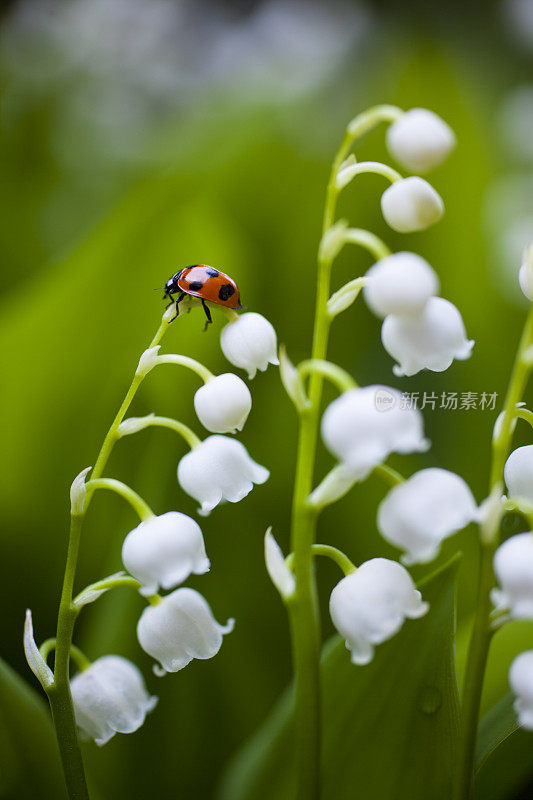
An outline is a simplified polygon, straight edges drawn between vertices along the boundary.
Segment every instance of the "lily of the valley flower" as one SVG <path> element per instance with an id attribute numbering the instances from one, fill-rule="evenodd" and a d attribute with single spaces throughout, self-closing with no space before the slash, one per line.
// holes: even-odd
<path id="1" fill-rule="evenodd" d="M 206 600 L 201 594 L 191 588 L 181 588 L 164 597 L 157 605 L 147 607 L 142 613 L 137 626 L 137 634 L 140 645 L 144 650 L 161 664 L 154 666 L 154 672 L 160 676 L 168 672 L 176 672 L 184 668 L 194 659 L 209 659 L 219 652 L 224 634 L 231 632 L 234 626 L 234 620 L 230 618 L 224 627 L 216 621 Z"/>
<path id="2" fill-rule="evenodd" d="M 429 299 L 439 291 L 439 282 L 436 274 L 429 264 L 422 258 L 414 253 L 406 252 L 398 252 L 380 260 L 370 268 L 366 275 L 368 279 L 363 289 L 365 301 L 372 311 L 379 317 L 384 317 L 390 314 L 416 314 L 421 312 Z"/>
<path id="3" fill-rule="evenodd" d="M 323 440 L 328 448 L 356 479 L 363 480 L 372 469 L 381 463 L 393 452 L 403 453 L 422 452 L 428 449 L 429 445 L 423 434 L 423 419 L 417 408 L 401 408 L 401 392 L 389 387 L 377 385 L 354 389 L 345 392 L 330 404 L 323 415 L 321 428 Z"/>
<path id="4" fill-rule="evenodd" d="M 178 480 L 183 490 L 198 501 L 201 505 L 200 515 L 208 515 L 214 507 L 224 500 L 234 503 L 238 502 L 248 495 L 254 484 L 262 484 L 269 478 L 269 471 L 251 459 L 244 445 L 238 441 L 224 436 L 214 435 L 209 437 L 183 457 L 178 466 Z"/>
<path id="5" fill-rule="evenodd" d="M 156 705 L 158 698 L 151 696 L 147 693 L 142 675 L 136 666 L 126 659 L 115 655 L 108 655 L 98 659 L 85 670 L 74 677 L 70 683 L 76 721 L 84 738 L 93 739 L 100 746 L 105 744 L 117 733 L 132 733 L 142 725 L 146 716 Z"/>
<path id="6" fill-rule="evenodd" d="M 203 574 L 209 570 L 210 564 L 206 554 L 202 531 L 197 522 L 185 514 L 176 511 L 172 511 L 161 515 L 148 518 L 142 522 L 126 536 L 122 549 L 122 560 L 128 572 L 143 584 L 140 590 L 141 594 L 148 596 L 156 594 L 159 588 L 170 589 L 180 584 L 192 574 Z"/>
<path id="7" fill-rule="evenodd" d="M 263 316 L 255 312 L 246 312 L 225 326 L 222 330 L 220 340 L 222 352 L 231 364 L 247 370 L 250 380 L 254 377 L 257 370 L 265 371 L 269 363 L 275 365 L 279 364 L 277 353 L 277 339 L 275 330 L 271 323 Z"/>
<path id="8" fill-rule="evenodd" d="M 477 507 L 473 496 L 468 486 L 460 476 L 446 470 L 435 468 L 420 471 L 406 481 L 394 487 L 380 505 L 378 511 L 378 528 L 386 540 L 406 551 L 402 559 L 405 564 L 426 563 L 434 559 L 438 554 L 442 541 L 474 520 L 477 515 Z"/>
<path id="9" fill-rule="evenodd" d="M 514 704 L 514 708 L 517 714 L 520 725 L 527 730 L 533 730 L 533 649 L 522 653 L 515 658 L 511 665 L 509 672 L 509 683 L 513 692 L 516 696 Z"/>
<path id="10" fill-rule="evenodd" d="M 533 506 L 533 445 L 526 445 L 517 448 L 510 454 L 505 465 L 504 472 L 505 482 L 507 486 L 510 498 L 521 498 Z"/>
<path id="11" fill-rule="evenodd" d="M 497 550 L 494 556 L 493 563 L 495 573 L 501 588 L 492 590 L 491 598 L 496 610 L 509 612 L 511 617 L 533 619 L 533 532 L 525 532 L 513 536 L 504 542 Z"/>
<path id="12" fill-rule="evenodd" d="M 422 601 L 420 592 L 416 589 L 408 572 L 396 562 L 381 558 L 376 558 L 364 563 L 354 572 L 342 579 L 332 591 L 329 604 L 332 621 L 338 631 L 346 640 L 346 646 L 351 652 L 351 663 L 362 665 L 367 664 L 372 660 L 374 653 L 374 646 L 389 639 L 400 630 L 406 618 L 417 618 L 422 616 L 429 610 L 429 605 Z"/>
<path id="13" fill-rule="evenodd" d="M 444 212 L 444 205 L 442 199 L 436 191 L 428 182 L 421 178 L 415 176 L 396 181 L 383 193 L 381 200 L 382 213 L 386 221 L 394 230 L 404 233 L 422 230 L 431 226 L 441 218 Z"/>
<path id="14" fill-rule="evenodd" d="M 232 373 L 225 373 L 212 378 L 196 391 L 194 398 L 194 407 L 199 420 L 206 429 L 214 433 L 233 433 L 242 430 L 251 409 L 252 401 L 250 392 L 246 384 L 237 376 Z"/>
<path id="15" fill-rule="evenodd" d="M 393 369 L 395 375 L 411 376 L 423 369 L 439 372 L 446 370 L 455 359 L 464 360 L 470 357 L 474 341 L 467 339 L 465 328 L 460 312 L 451 302 L 439 297 L 431 297 L 419 315 L 400 315 L 392 314 L 386 317 L 382 326 L 381 336 L 383 344 L 388 353 L 399 362 Z"/>
<path id="16" fill-rule="evenodd" d="M 529 245 L 524 251 L 522 263 L 518 274 L 520 288 L 528 300 L 533 300 L 533 245 Z"/>
<path id="17" fill-rule="evenodd" d="M 421 173 L 427 172 L 438 166 L 445 160 L 456 144 L 456 139 L 452 130 L 444 120 L 430 110 L 419 108 L 415 108 L 406 112 L 395 121 L 388 129 L 386 137 L 387 146 L 391 154 L 401 165 L 414 172 Z"/>

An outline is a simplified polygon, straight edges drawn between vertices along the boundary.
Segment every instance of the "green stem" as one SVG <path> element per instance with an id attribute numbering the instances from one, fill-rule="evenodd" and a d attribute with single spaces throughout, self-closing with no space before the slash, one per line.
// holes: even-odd
<path id="1" fill-rule="evenodd" d="M 71 523 L 67 559 L 58 618 L 54 673 L 54 682 L 47 692 L 59 747 L 67 790 L 70 800 L 89 800 L 81 753 L 78 741 L 69 681 L 69 657 L 76 614 L 72 607 L 71 600 L 80 539 L 83 515 L 71 515 Z"/>
<path id="2" fill-rule="evenodd" d="M 489 536 L 480 536 L 480 560 L 476 607 L 466 666 L 463 693 L 462 732 L 456 781 L 455 800 L 468 800 L 472 797 L 474 761 L 477 730 L 484 677 L 492 633 L 489 620 L 491 607 L 490 591 L 494 583 L 492 560 L 498 544 L 499 524 Z M 490 484 L 491 493 L 503 485 L 503 474 L 505 462 L 511 446 L 513 431 L 513 421 L 516 415 L 516 405 L 522 398 L 531 370 L 531 365 L 524 354 L 533 341 L 533 304 L 529 312 L 519 346 L 508 389 L 498 430 L 493 439 L 493 450 Z"/>
<path id="3" fill-rule="evenodd" d="M 204 365 L 192 358 L 175 354 L 167 354 L 165 355 L 158 356 L 156 360 L 158 365 L 169 364 L 183 366 L 193 371 L 206 383 L 214 377 L 214 376 Z"/>
<path id="4" fill-rule="evenodd" d="M 126 500 L 138 515 L 142 521 L 154 516 L 154 514 L 152 510 L 140 495 L 124 483 L 115 479 L 105 478 L 100 479 L 92 479 L 86 483 L 87 490 L 106 489 L 115 492 Z"/>
<path id="5" fill-rule="evenodd" d="M 179 434 L 187 443 L 192 450 L 194 448 L 201 444 L 201 439 L 186 425 L 172 418 L 151 414 L 144 418 L 137 418 L 136 421 L 139 425 L 135 430 L 139 430 L 153 426 L 165 427 Z M 129 435 L 126 429 L 124 433 L 119 430 L 119 436 Z M 127 425 L 128 419 L 122 424 Z M 144 423 L 140 425 L 141 420 Z"/>
<path id="6" fill-rule="evenodd" d="M 312 551 L 314 556 L 324 556 L 334 561 L 340 568 L 346 576 L 356 571 L 356 567 L 350 559 L 339 549 L 329 545 L 317 544 L 312 545 Z"/>
<path id="7" fill-rule="evenodd" d="M 321 375 L 326 378 L 336 386 L 339 390 L 342 393 L 351 389 L 357 388 L 357 384 L 351 375 L 346 371 L 334 363 L 318 359 L 309 359 L 300 363 L 298 367 L 298 372 L 302 378 L 307 375 L 316 373 Z"/>
<path id="8" fill-rule="evenodd" d="M 56 640 L 54 672 L 54 682 L 47 692 L 59 747 L 67 789 L 70 800 L 88 800 L 89 796 L 84 771 L 83 763 L 78 741 L 69 680 L 69 660 L 74 626 L 77 613 L 71 602 L 83 519 L 91 501 L 95 489 L 88 489 L 82 514 L 71 514 L 71 521 L 67 557 L 58 616 Z M 105 437 L 90 478 L 94 481 L 101 476 L 118 436 L 117 431 L 144 377 L 136 374 L 124 399 Z M 159 344 L 169 326 L 164 317 L 149 347 L 154 347 Z"/>
<path id="9" fill-rule="evenodd" d="M 313 486 L 323 375 L 313 371 L 310 378 L 309 395 L 310 407 L 301 409 L 299 415 L 299 433 L 291 525 L 291 549 L 294 555 L 295 593 L 289 605 L 295 685 L 294 702 L 295 757 L 297 781 L 296 800 L 316 800 L 320 795 L 320 687 L 319 664 L 321 643 L 315 572 L 312 548 L 315 537 L 317 513 L 306 503 Z M 322 236 L 330 228 L 334 220 L 338 191 L 336 184 L 337 172 L 357 137 L 362 135 L 384 120 L 396 119 L 402 112 L 392 106 L 379 106 L 360 115 L 350 123 L 333 163 L 327 188 L 323 221 Z M 316 304 L 312 350 L 312 359 L 322 360 L 326 358 L 331 319 L 326 308 L 330 293 L 331 259 L 322 258 L 319 251 Z"/>
<path id="10" fill-rule="evenodd" d="M 80 671 L 86 670 L 91 664 L 91 662 L 79 648 L 72 644 L 71 643 L 70 652 L 70 656 L 75 663 L 77 664 Z M 56 647 L 56 637 L 45 640 L 39 649 L 41 655 L 46 662 L 48 656 Z"/>
<path id="11" fill-rule="evenodd" d="M 356 175 L 365 173 L 378 174 L 387 179 L 392 183 L 402 179 L 402 175 L 387 165 L 380 162 L 364 162 L 356 163 L 350 168 L 351 175 L 355 177 Z"/>

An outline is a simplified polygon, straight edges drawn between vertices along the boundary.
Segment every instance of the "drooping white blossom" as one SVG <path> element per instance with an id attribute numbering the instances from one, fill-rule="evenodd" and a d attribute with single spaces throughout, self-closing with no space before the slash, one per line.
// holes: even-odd
<path id="1" fill-rule="evenodd" d="M 533 245 L 529 245 L 524 251 L 521 265 L 518 276 L 520 288 L 525 296 L 529 301 L 533 300 Z"/>
<path id="2" fill-rule="evenodd" d="M 122 549 L 122 560 L 129 573 L 143 584 L 139 592 L 146 596 L 156 594 L 159 588 L 170 589 L 180 584 L 192 574 L 203 574 L 209 570 L 210 563 L 207 557 L 201 527 L 190 517 L 175 510 L 158 516 L 151 517 L 143 521 L 125 537 Z"/>
<path id="3" fill-rule="evenodd" d="M 378 385 L 372 385 L 362 388 L 352 389 L 344 393 L 330 404 L 323 415 L 321 428 L 323 440 L 328 448 L 356 479 L 362 480 L 375 467 L 384 461 L 391 452 L 405 453 L 426 451 L 430 443 L 424 438 L 422 414 L 415 408 L 402 408 L 402 395 L 398 390 Z"/>
<path id="4" fill-rule="evenodd" d="M 517 448 L 511 452 L 506 462 L 504 470 L 504 478 L 507 486 L 509 497 L 514 498 L 521 498 L 533 506 L 533 445 L 526 445 Z"/>
<path id="5" fill-rule="evenodd" d="M 97 745 L 104 745 L 117 733 L 132 733 L 142 725 L 146 716 L 156 705 L 158 697 L 150 696 L 146 690 L 142 674 L 134 664 L 122 657 L 115 655 L 108 655 L 98 659 L 71 680 L 71 690 L 76 722 L 84 738 L 93 739 Z"/>
<path id="6" fill-rule="evenodd" d="M 500 545 L 495 553 L 493 561 L 494 571 L 501 588 L 492 589 L 491 596 L 492 602 L 497 610 L 508 611 L 511 617 L 533 619 L 533 533 L 526 532 L 512 536 Z"/>
<path id="7" fill-rule="evenodd" d="M 438 554 L 442 541 L 477 518 L 477 507 L 473 496 L 466 482 L 459 476 L 449 471 L 437 468 L 430 468 L 418 472 L 409 479 L 393 488 L 379 506 L 377 521 L 380 532 L 387 541 L 405 551 L 402 560 L 405 564 L 426 563 L 434 559 Z"/>
<path id="8" fill-rule="evenodd" d="M 239 377 L 232 373 L 224 373 L 209 380 L 196 391 L 194 398 L 194 407 L 199 420 L 206 429 L 214 433 L 234 433 L 242 429 L 247 419 L 252 406 L 252 400 L 250 392 L 247 386 Z"/>
<path id="9" fill-rule="evenodd" d="M 429 299 L 439 291 L 439 282 L 436 274 L 429 264 L 422 258 L 414 253 L 406 252 L 398 252 L 380 260 L 370 268 L 366 275 L 368 279 L 363 289 L 365 301 L 372 311 L 379 317 L 384 317 L 390 314 L 417 314 L 421 312 Z"/>
<path id="10" fill-rule="evenodd" d="M 137 626 L 137 634 L 140 646 L 162 666 L 154 665 L 154 671 L 160 676 L 168 672 L 176 672 L 184 668 L 194 659 L 209 659 L 219 652 L 224 634 L 231 632 L 234 626 L 234 620 L 230 618 L 224 627 L 216 621 L 206 600 L 199 592 L 189 588 L 180 588 L 162 598 L 157 605 L 147 607 L 142 613 Z"/>
<path id="11" fill-rule="evenodd" d="M 277 339 L 275 330 L 271 323 L 263 316 L 255 312 L 246 312 L 228 324 L 222 329 L 220 339 L 221 348 L 226 358 L 234 365 L 246 370 L 250 379 L 254 377 L 257 370 L 265 371 L 269 363 L 275 365 L 279 364 L 277 353 Z"/>
<path id="12" fill-rule="evenodd" d="M 414 176 L 396 181 L 386 189 L 381 198 L 381 205 L 383 216 L 390 227 L 399 232 L 406 233 L 422 230 L 429 227 L 438 221 L 444 214 L 444 205 L 442 199 L 436 191 L 428 182 L 421 178 Z"/>
<path id="13" fill-rule="evenodd" d="M 234 503 L 238 502 L 248 495 L 254 484 L 264 484 L 269 476 L 269 471 L 251 459 L 244 445 L 235 439 L 219 435 L 214 435 L 209 437 L 183 457 L 178 466 L 178 480 L 183 490 L 198 501 L 201 505 L 200 515 L 208 515 L 214 507 L 224 500 Z"/>
<path id="14" fill-rule="evenodd" d="M 533 650 L 529 650 L 521 653 L 513 660 L 509 672 L 509 683 L 513 692 L 516 697 L 514 704 L 514 708 L 517 714 L 519 723 L 522 727 L 528 730 L 533 730 Z"/>
<path id="15" fill-rule="evenodd" d="M 273 583 L 279 592 L 283 599 L 288 599 L 293 595 L 295 590 L 295 578 L 294 574 L 287 565 L 281 549 L 272 535 L 271 528 L 266 531 L 264 543 L 265 562 L 268 573 Z"/>
<path id="16" fill-rule="evenodd" d="M 448 124 L 432 111 L 422 108 L 413 108 L 403 114 L 388 128 L 386 139 L 388 149 L 392 156 L 404 167 L 414 172 L 425 173 L 440 165 L 448 156 L 456 144 L 456 137 Z"/>
<path id="17" fill-rule="evenodd" d="M 460 312 L 451 302 L 439 297 L 431 297 L 419 315 L 401 315 L 391 314 L 384 319 L 381 332 L 382 343 L 389 354 L 399 362 L 393 368 L 394 374 L 400 376 L 411 376 L 423 369 L 439 372 L 446 370 L 452 363 L 454 359 L 464 360 L 470 357 L 475 341 L 467 339 L 465 327 Z"/>
<path id="18" fill-rule="evenodd" d="M 338 631 L 346 640 L 346 646 L 351 652 L 351 662 L 360 665 L 368 664 L 373 658 L 375 646 L 389 639 L 400 630 L 406 618 L 414 619 L 423 616 L 430 607 L 422 599 L 406 569 L 396 562 L 381 558 L 376 558 L 362 564 L 358 569 L 341 580 L 332 591 L 329 604 L 332 621 Z"/>

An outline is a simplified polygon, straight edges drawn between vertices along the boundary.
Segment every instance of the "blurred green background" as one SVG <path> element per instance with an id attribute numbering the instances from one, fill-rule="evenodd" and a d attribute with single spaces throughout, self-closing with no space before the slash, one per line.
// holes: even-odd
<path id="1" fill-rule="evenodd" d="M 0 193 L 2 262 L 0 319 L 2 454 L 1 496 L 1 655 L 15 671 L 36 686 L 24 661 L 21 640 L 24 608 L 32 607 L 38 642 L 53 635 L 66 548 L 68 489 L 74 476 L 93 461 L 142 351 L 159 323 L 162 304 L 154 289 L 182 265 L 201 262 L 222 268 L 236 279 L 247 307 L 270 318 L 294 361 L 309 354 L 314 298 L 315 260 L 328 168 L 348 120 L 365 107 L 381 102 L 432 108 L 453 126 L 460 144 L 448 162 L 429 178 L 446 201 L 447 215 L 433 230 L 407 237 L 387 230 L 378 208 L 382 179 L 363 175 L 343 196 L 339 213 L 384 237 L 394 249 L 412 249 L 426 257 L 440 275 L 443 295 L 458 305 L 476 345 L 471 361 L 455 363 L 446 373 L 396 380 L 379 340 L 379 322 L 359 303 L 334 323 L 330 357 L 354 373 L 360 383 L 386 382 L 405 391 L 498 393 L 501 404 L 526 308 L 515 281 L 522 248 L 533 236 L 533 1 L 429 7 L 425 4 L 268 2 L 233 5 L 165 0 L 29 0 L 9 3 L 3 11 L 0 63 L 3 104 Z M 273 367 L 253 381 L 254 408 L 241 438 L 254 458 L 271 469 L 271 479 L 242 502 L 217 508 L 202 525 L 212 565 L 210 575 L 189 581 L 207 597 L 219 621 L 235 615 L 238 623 L 217 657 L 158 681 L 134 634 L 142 601 L 124 590 L 105 597 L 81 615 L 76 640 L 92 659 L 109 652 L 123 653 L 141 667 L 160 704 L 137 735 L 116 737 L 104 748 L 84 746 L 88 769 L 102 797 L 213 797 L 223 766 L 264 719 L 291 676 L 286 613 L 264 572 L 263 533 L 269 524 L 286 550 L 295 438 L 295 416 Z M 486 494 L 494 410 L 426 410 L 426 429 L 434 445 L 427 455 L 392 460 L 405 473 L 434 464 L 459 472 L 470 484 L 479 502 Z M 172 508 L 193 514 L 196 506 L 177 486 L 176 467 L 184 446 L 171 432 L 154 429 L 120 443 L 106 472 L 136 487 L 158 513 Z M 322 516 L 320 539 L 345 549 L 354 561 L 397 554 L 376 534 L 375 511 L 385 487 L 370 479 Z M 91 508 L 83 538 L 78 587 L 119 569 L 121 541 L 137 520 L 118 498 L 101 494 Z M 191 402 L 197 383 L 187 371 L 165 370 L 151 374 L 131 409 L 134 416 L 156 411 L 197 426 Z M 203 335 L 201 313 L 195 312 L 171 326 L 163 349 L 197 357 L 215 372 L 228 369 L 218 345 L 221 318 Z M 506 672 L 513 654 L 533 644 L 532 624 L 511 625 L 495 638 L 484 701 L 487 709 L 507 691 Z M 447 542 L 441 558 L 463 549 L 458 596 L 459 666 L 473 597 L 476 569 L 474 528 Z M 334 269 L 336 286 L 368 269 L 369 256 L 347 248 Z M 337 572 L 327 564 L 319 566 L 325 635 L 332 633 L 326 603 Z M 387 158 L 381 129 L 363 141 L 358 158 Z M 509 780 L 510 798 L 526 797 L 523 777 Z M 319 475 L 329 468 L 332 458 L 321 452 Z M 510 519 L 507 534 L 521 530 L 522 520 Z M 520 428 L 516 439 L 525 444 L 528 432 Z M 12 797 L 4 776 L 2 796 Z"/>

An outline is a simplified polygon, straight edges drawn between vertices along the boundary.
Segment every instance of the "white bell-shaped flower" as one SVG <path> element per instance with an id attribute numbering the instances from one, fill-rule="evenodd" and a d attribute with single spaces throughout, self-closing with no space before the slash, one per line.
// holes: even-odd
<path id="1" fill-rule="evenodd" d="M 221 331 L 220 342 L 223 353 L 230 363 L 247 371 L 250 379 L 254 377 L 257 370 L 265 371 L 269 363 L 275 365 L 279 364 L 277 352 L 277 339 L 275 330 L 271 323 L 263 316 L 255 312 L 246 312 L 225 326 Z"/>
<path id="2" fill-rule="evenodd" d="M 465 327 L 460 312 L 451 302 L 439 297 L 432 297 L 427 303 L 419 315 L 398 315 L 392 314 L 386 317 L 383 323 L 381 333 L 382 343 L 389 354 L 399 362 L 392 368 L 396 376 L 411 376 L 423 369 L 439 372 L 446 370 L 452 363 L 454 359 L 464 360 L 470 357 L 475 341 L 467 339 Z"/>
<path id="3" fill-rule="evenodd" d="M 438 221 L 444 214 L 444 205 L 440 196 L 428 182 L 421 178 L 414 176 L 396 181 L 386 189 L 381 198 L 381 205 L 383 216 L 390 227 L 399 232 L 406 233 L 422 230 L 429 227 Z"/>
<path id="4" fill-rule="evenodd" d="M 199 420 L 206 429 L 214 433 L 234 433 L 242 429 L 247 419 L 252 406 L 252 399 L 249 389 L 242 379 L 232 373 L 224 373 L 209 380 L 196 391 L 194 398 L 194 407 Z"/>
<path id="5" fill-rule="evenodd" d="M 137 626 L 137 634 L 140 645 L 144 650 L 161 664 L 154 666 L 154 672 L 160 676 L 168 672 L 176 672 L 184 668 L 194 659 L 209 659 L 219 652 L 224 634 L 230 633 L 234 626 L 234 620 L 230 619 L 224 627 L 216 621 L 206 600 L 199 592 L 189 588 L 180 588 L 165 597 L 156 605 L 147 607 L 142 613 Z"/>
<path id="6" fill-rule="evenodd" d="M 328 448 L 356 479 L 363 480 L 372 469 L 384 461 L 391 452 L 403 453 L 422 452 L 428 449 L 429 445 L 423 434 L 423 417 L 416 408 L 402 408 L 402 394 L 398 390 L 378 385 L 373 385 L 362 388 L 352 389 L 344 393 L 330 404 L 324 413 L 321 426 L 323 440 Z"/>
<path id="7" fill-rule="evenodd" d="M 496 609 L 502 611 L 509 611 L 511 617 L 517 619 L 522 618 L 533 619 L 533 533 L 527 532 L 512 536 L 497 548 L 493 561 L 494 571 L 501 588 L 492 589 L 491 598 Z"/>
<path id="8" fill-rule="evenodd" d="M 370 268 L 366 275 L 368 280 L 363 288 L 363 292 L 366 303 L 377 316 L 384 317 L 390 314 L 417 314 L 421 312 L 429 299 L 439 291 L 439 282 L 436 274 L 429 264 L 422 258 L 414 253 L 406 252 L 398 252 L 380 260 Z"/>
<path id="9" fill-rule="evenodd" d="M 396 562 L 381 558 L 376 558 L 362 564 L 356 571 L 343 578 L 332 591 L 329 605 L 332 621 L 338 631 L 346 640 L 346 646 L 351 652 L 351 663 L 362 665 L 367 664 L 372 660 L 374 653 L 374 646 L 389 639 L 400 630 L 406 618 L 417 618 L 422 616 L 429 610 L 429 605 L 423 601 L 406 569 Z"/>
<path id="10" fill-rule="evenodd" d="M 514 704 L 514 708 L 517 714 L 519 723 L 522 727 L 528 730 L 533 730 L 533 650 L 529 650 L 521 653 L 514 660 L 511 665 L 509 672 L 509 683 L 513 692 L 516 696 Z"/>
<path id="11" fill-rule="evenodd" d="M 161 515 L 151 517 L 142 522 L 126 536 L 122 549 L 122 561 L 128 572 L 143 584 L 140 590 L 141 594 L 148 596 L 156 594 L 159 588 L 170 589 L 180 584 L 192 574 L 203 574 L 209 570 L 210 563 L 207 557 L 201 527 L 190 517 L 175 510 Z"/>
<path id="12" fill-rule="evenodd" d="M 402 115 L 388 128 L 386 139 L 388 149 L 391 155 L 404 167 L 414 172 L 425 173 L 440 165 L 448 156 L 456 144 L 456 137 L 448 124 L 432 111 L 421 108 L 413 108 Z"/>
<path id="13" fill-rule="evenodd" d="M 520 266 L 518 277 L 519 279 L 519 284 L 522 291 L 526 298 L 531 301 L 533 300 L 533 287 L 530 274 L 531 270 L 528 264 L 525 263 Z"/>
<path id="14" fill-rule="evenodd" d="M 269 471 L 251 459 L 244 445 L 239 441 L 224 436 L 214 435 L 209 437 L 183 457 L 178 466 L 178 480 L 183 490 L 198 501 L 201 505 L 200 514 L 205 516 L 217 505 L 224 500 L 234 503 L 238 502 L 248 495 L 254 484 L 263 484 L 269 478 Z"/>
<path id="15" fill-rule="evenodd" d="M 103 745 L 113 737 L 115 733 L 132 733 L 142 725 L 146 716 L 156 705 L 158 698 L 149 695 L 146 690 L 142 674 L 134 664 L 121 656 L 109 655 L 98 659 L 71 680 L 71 690 L 76 722 L 84 738 L 93 739 L 99 745 Z"/>
<path id="16" fill-rule="evenodd" d="M 438 554 L 441 543 L 444 539 L 467 525 L 477 517 L 477 507 L 473 496 L 466 482 L 459 476 L 449 471 L 437 468 L 431 468 L 420 471 L 404 482 L 394 487 L 379 506 L 377 521 L 380 532 L 387 541 L 405 551 L 402 560 L 404 564 L 426 563 L 434 559 Z"/>
<path id="17" fill-rule="evenodd" d="M 507 486 L 509 497 L 514 498 L 521 498 L 533 506 L 533 445 L 526 445 L 517 448 L 510 454 L 505 465 L 504 472 L 504 478 Z"/>

